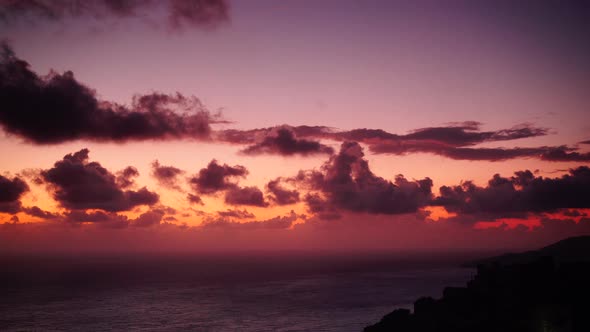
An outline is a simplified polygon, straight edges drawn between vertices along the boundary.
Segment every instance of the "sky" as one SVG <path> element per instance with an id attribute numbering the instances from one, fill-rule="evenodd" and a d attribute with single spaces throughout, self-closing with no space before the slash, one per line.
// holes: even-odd
<path id="1" fill-rule="evenodd" d="M 357 250 L 475 250 L 532 247 L 575 235 L 590 234 L 590 62 L 590 6 L 582 1 L 271 1 L 178 0 L 156 1 L 112 0 L 0 0 L 0 156 L 0 250 L 7 252 L 58 251 Z"/>

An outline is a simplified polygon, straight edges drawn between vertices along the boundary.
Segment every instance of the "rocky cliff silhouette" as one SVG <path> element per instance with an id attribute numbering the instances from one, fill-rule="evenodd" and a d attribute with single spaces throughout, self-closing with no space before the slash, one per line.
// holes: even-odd
<path id="1" fill-rule="evenodd" d="M 413 312 L 407 309 L 398 309 L 383 317 L 381 321 L 364 329 L 365 332 L 380 332 L 384 331 L 405 332 L 513 332 L 590 332 L 590 237 L 578 237 L 567 239 L 536 251 L 500 256 L 483 260 L 477 264 L 477 273 L 466 287 L 446 287 L 440 300 L 427 297 L 418 299 L 414 304 Z"/>

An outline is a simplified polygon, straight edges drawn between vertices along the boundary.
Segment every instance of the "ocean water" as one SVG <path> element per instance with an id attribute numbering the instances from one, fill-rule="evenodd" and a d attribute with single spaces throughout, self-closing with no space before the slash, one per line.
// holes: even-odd
<path id="1" fill-rule="evenodd" d="M 425 255 L 413 256 L 386 254 L 267 254 L 253 254 L 94 256 L 50 256 L 4 257 L 0 259 L 0 331 L 285 331 L 362 331 L 363 327 L 376 322 L 384 315 L 398 307 L 409 307 L 420 296 L 441 296 L 444 286 L 463 286 L 474 274 L 474 270 L 458 267 L 466 256 L 440 256 Z"/>

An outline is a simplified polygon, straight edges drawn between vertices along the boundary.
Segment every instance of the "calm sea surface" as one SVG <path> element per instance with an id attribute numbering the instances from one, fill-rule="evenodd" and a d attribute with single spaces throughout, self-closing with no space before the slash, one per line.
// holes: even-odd
<path id="1" fill-rule="evenodd" d="M 441 296 L 444 286 L 463 286 L 473 274 L 474 270 L 457 267 L 468 257 L 423 255 L 411 256 L 384 254 L 347 255 L 341 254 L 256 254 L 232 255 L 156 255 L 75 257 L 71 256 L 23 257 L 0 257 L 0 331 L 124 331 L 133 330 L 158 331 L 361 331 L 363 327 L 376 322 L 385 314 L 398 307 L 409 307 L 420 296 Z"/>

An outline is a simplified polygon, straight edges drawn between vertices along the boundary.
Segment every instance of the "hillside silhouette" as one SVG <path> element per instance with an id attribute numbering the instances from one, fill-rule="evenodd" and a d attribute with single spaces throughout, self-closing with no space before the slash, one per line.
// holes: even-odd
<path id="1" fill-rule="evenodd" d="M 477 273 L 466 287 L 448 287 L 444 289 L 442 298 L 436 299 L 429 297 L 420 298 L 414 304 L 413 312 L 407 309 L 397 309 L 383 317 L 380 322 L 365 328 L 364 332 L 382 332 L 386 331 L 405 332 L 459 332 L 463 331 L 492 332 L 590 332 L 590 250 L 590 236 L 585 236 L 566 239 L 538 250 L 489 258 L 477 262 Z"/>
<path id="2" fill-rule="evenodd" d="M 519 253 L 509 253 L 498 256 L 486 258 L 464 264 L 467 267 L 475 267 L 480 264 L 488 264 L 496 262 L 505 265 L 528 263 L 535 261 L 542 257 L 549 256 L 553 258 L 557 262 L 590 262 L 590 236 L 578 236 L 568 238 L 542 248 L 537 250 L 530 251 Z"/>

